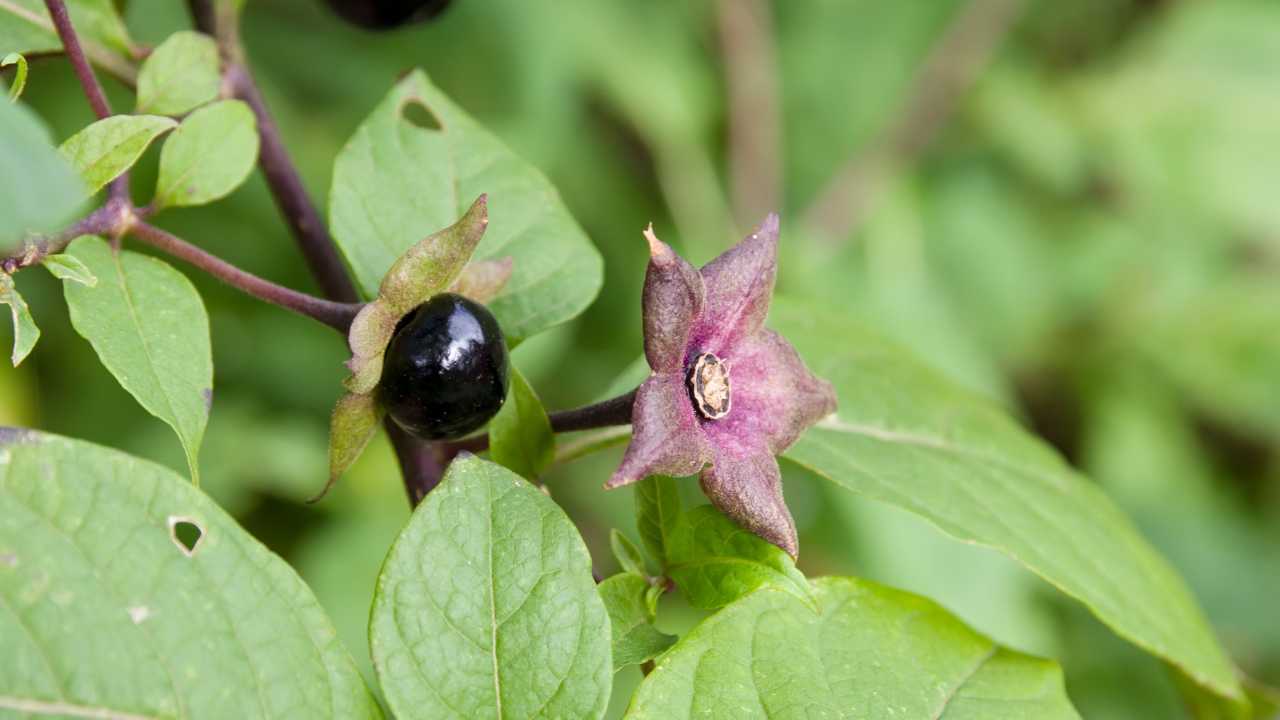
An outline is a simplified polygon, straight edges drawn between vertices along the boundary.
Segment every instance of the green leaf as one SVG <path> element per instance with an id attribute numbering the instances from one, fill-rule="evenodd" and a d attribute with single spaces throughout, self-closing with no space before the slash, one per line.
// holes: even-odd
<path id="1" fill-rule="evenodd" d="M 8 608 L 0 617 L 0 715 L 21 717 L 169 718 L 211 715 L 240 718 L 379 718 L 381 712 L 314 596 L 288 564 L 271 553 L 206 496 L 166 468 L 95 445 L 31 431 L 0 428 L 0 605 Z"/>
<path id="2" fill-rule="evenodd" d="M 152 115 L 117 115 L 94 122 L 64 142 L 59 149 L 85 181 L 89 194 L 93 194 L 134 165 L 149 145 L 159 136 L 177 126 L 177 122 L 169 118 Z"/>
<path id="3" fill-rule="evenodd" d="M 813 582 L 822 610 L 820 615 L 788 594 L 768 588 L 751 594 L 706 619 L 663 656 L 635 693 L 625 718 L 673 720 L 698 717 L 837 718 L 856 717 L 938 718 L 945 720 L 1053 720 L 1079 717 L 1066 696 L 1058 664 L 1001 647 L 970 629 L 930 600 L 865 581 L 848 578 L 825 578 Z"/>
<path id="4" fill-rule="evenodd" d="M 490 226 L 476 253 L 479 259 L 513 257 L 512 275 L 502 292 L 489 306 L 513 343 L 576 316 L 595 298 L 602 280 L 602 260 L 542 173 L 522 161 L 435 88 L 420 70 L 403 79 L 358 129 L 336 160 L 330 198 L 330 227 L 365 294 L 374 295 L 385 272 L 415 241 L 453 222 L 477 195 L 488 193 Z"/>
<path id="5" fill-rule="evenodd" d="M 11 357 L 12 364 L 16 367 L 30 354 L 41 334 L 32 317 L 25 301 L 18 292 L 10 275 L 0 272 L 0 304 L 9 305 L 12 317 L 14 341 Z"/>
<path id="6" fill-rule="evenodd" d="M 220 90 L 221 78 L 217 45 L 209 36 L 193 31 L 180 31 L 171 35 L 148 56 L 138 72 L 136 112 L 166 115 L 181 115 L 217 98 Z"/>
<path id="7" fill-rule="evenodd" d="M 812 589 L 789 555 L 778 547 L 741 528 L 711 505 L 702 505 L 682 513 L 667 541 L 667 571 L 691 605 L 704 609 L 719 608 L 761 587 L 775 586 L 811 604 L 815 602 Z"/>
<path id="8" fill-rule="evenodd" d="M 634 542 L 618 529 L 614 528 L 610 532 L 610 545 L 613 554 L 622 569 L 626 572 L 633 573 L 642 577 L 646 575 L 644 559 L 639 549 Z"/>
<path id="9" fill-rule="evenodd" d="M 97 279 L 85 264 L 75 256 L 64 254 L 47 255 L 40 262 L 52 275 L 63 281 L 79 283 L 88 287 L 94 287 L 97 283 Z"/>
<path id="10" fill-rule="evenodd" d="M 663 476 L 650 476 L 635 485 L 635 501 L 638 531 L 645 548 L 664 570 L 668 563 L 668 540 L 681 513 L 681 504 L 679 491 L 674 478 Z"/>
<path id="11" fill-rule="evenodd" d="M 537 479 L 550 465 L 554 458 L 555 440 L 547 413 L 537 395 L 516 367 L 512 365 L 510 371 L 510 388 L 505 402 L 490 424 L 490 456 L 492 460 L 531 480 Z"/>
<path id="12" fill-rule="evenodd" d="M 86 194 L 79 177 L 53 145 L 48 131 L 40 119 L 24 105 L 0 101 L 0 164 L 5 170 L 0 176 L 0 251 L 10 250 L 28 232 L 44 233 L 59 230 L 85 202 Z"/>
<path id="13" fill-rule="evenodd" d="M 27 61 L 25 57 L 18 53 L 12 52 L 0 59 L 0 69 L 12 65 L 16 65 L 14 78 L 9 90 L 9 96 L 11 100 L 16 101 L 21 95 L 25 87 L 29 69 Z"/>
<path id="14" fill-rule="evenodd" d="M 653 624 L 653 615 L 646 603 L 646 593 L 651 587 L 642 576 L 630 573 L 622 573 L 604 580 L 597 587 L 609 616 L 612 639 L 613 668 L 615 672 L 623 667 L 640 664 L 656 657 L 676 642 L 676 637 L 660 632 Z"/>
<path id="15" fill-rule="evenodd" d="M 198 481 L 198 451 L 203 436 L 212 399 L 212 366 L 208 318 L 199 294 L 187 278 L 162 260 L 129 251 L 114 252 L 101 238 L 85 236 L 74 241 L 66 252 L 82 262 L 99 281 L 93 288 L 71 283 L 63 285 L 73 327 L 92 344 L 99 358 L 120 384 L 149 412 L 173 427 L 183 445 L 193 481 Z"/>
<path id="16" fill-rule="evenodd" d="M 341 397 L 336 404 L 331 415 L 329 442 L 329 477 L 323 489 L 314 499 L 322 498 L 337 480 L 360 456 L 376 432 L 384 413 L 373 395 L 349 393 Z"/>
<path id="17" fill-rule="evenodd" d="M 87 57 L 93 62 L 121 78 L 132 79 L 135 73 L 129 53 L 132 45 L 123 21 L 116 11 L 112 0 L 67 0 L 66 4 L 72 21 Z M 62 45 L 42 0 L 0 0 L 0 48 L 29 55 L 62 51 Z"/>
<path id="18" fill-rule="evenodd" d="M 247 104 L 238 100 L 224 100 L 203 107 L 186 117 L 165 144 L 161 154 L 155 201 L 157 207 L 191 206 L 209 203 L 230 193 L 244 181 L 252 170 L 257 157 L 259 142 L 255 116 Z"/>
<path id="19" fill-rule="evenodd" d="M 512 472 L 474 456 L 454 460 L 441 484 L 425 497 L 392 547 L 379 576 L 370 622 L 370 645 L 377 673 L 391 710 L 398 718 L 558 718 L 601 717 L 606 706 L 611 684 L 608 618 L 592 577 L 590 556 L 575 527 L 551 499 Z"/>
<path id="20" fill-rule="evenodd" d="M 794 344 L 816 374 L 833 382 L 839 397 L 839 413 L 809 430 L 784 456 L 846 488 L 920 514 L 957 539 L 996 548 L 1019 561 L 1066 594 L 1081 601 L 1119 635 L 1182 669 L 1198 682 L 1235 701 L 1243 698 L 1232 668 L 1183 581 L 1104 494 L 995 406 L 959 389 L 867 330 L 809 307 L 779 299 L 774 304 L 770 323 Z"/>

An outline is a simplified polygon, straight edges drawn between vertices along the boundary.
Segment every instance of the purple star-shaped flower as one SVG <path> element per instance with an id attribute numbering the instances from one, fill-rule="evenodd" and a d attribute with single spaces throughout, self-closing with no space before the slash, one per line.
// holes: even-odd
<path id="1" fill-rule="evenodd" d="M 632 414 L 633 436 L 621 464 L 606 485 L 612 489 L 656 474 L 684 476 L 700 473 L 702 489 L 716 507 L 744 527 L 796 556 L 799 548 L 794 523 L 784 501 L 776 455 L 792 444 L 806 428 L 837 409 L 832 385 L 810 373 L 793 347 L 778 334 L 763 327 L 775 282 L 779 217 L 771 213 L 754 233 L 698 271 L 654 235 L 651 227 L 644 232 L 651 252 L 643 294 L 644 348 L 652 374 L 638 389 Z"/>

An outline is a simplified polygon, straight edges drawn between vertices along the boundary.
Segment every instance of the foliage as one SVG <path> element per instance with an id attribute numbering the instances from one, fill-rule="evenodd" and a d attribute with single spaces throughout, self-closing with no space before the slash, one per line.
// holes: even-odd
<path id="1" fill-rule="evenodd" d="M 12 365 L 0 366 L 0 424 L 48 429 L 0 428 L 0 602 L 0 714 L 135 717 L 431 717 L 1125 717 L 1268 718 L 1279 704 L 1280 491 L 1280 215 L 1271 196 L 1280 178 L 1279 8 L 1263 0 L 1203 3 L 951 1 L 932 3 L 599 3 L 571 0 L 552 14 L 536 3 L 459 1 L 430 23 L 374 36 L 344 25 L 319 2 L 65 0 L 71 24 L 118 114 L 88 111 L 80 76 L 70 71 L 45 0 L 0 0 L 0 69 L 12 99 L 0 99 L 0 299 L 13 317 Z M 567 413 L 548 410 L 624 394 L 650 376 L 640 350 L 672 321 L 641 309 L 649 251 L 640 231 L 650 222 L 679 255 L 699 264 L 719 255 L 771 210 L 781 215 L 776 299 L 764 325 L 835 389 L 839 405 L 778 457 L 801 552 L 797 559 L 706 503 L 696 479 L 654 476 L 605 492 L 630 431 L 609 401 Z M 490 306 L 515 352 L 506 404 L 481 433 L 454 443 L 408 444 L 384 423 L 377 387 L 384 347 L 404 313 L 445 289 Z M 856 219 L 845 225 L 813 210 L 833 182 Z M 984 48 L 971 47 L 1002 7 L 1021 13 Z M 662 365 L 682 393 L 685 346 Z M 333 497 L 308 505 L 327 461 Z M 335 292 L 325 263 L 355 290 Z"/>
<path id="2" fill-rule="evenodd" d="M 591 576 L 590 557 L 574 526 L 555 503 L 519 477 L 486 461 L 475 458 L 455 460 L 440 486 L 418 508 L 391 550 L 380 574 L 370 621 L 370 649 L 390 706 L 398 717 L 588 717 L 598 715 L 609 698 L 610 651 L 607 616 Z"/>

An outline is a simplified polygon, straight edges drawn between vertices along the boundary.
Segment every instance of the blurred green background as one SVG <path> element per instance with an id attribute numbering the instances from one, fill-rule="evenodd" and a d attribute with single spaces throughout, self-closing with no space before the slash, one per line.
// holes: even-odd
<path id="1" fill-rule="evenodd" d="M 639 232 L 648 222 L 696 263 L 713 258 L 764 209 L 734 206 L 735 188 L 777 189 L 784 232 L 779 292 L 809 297 L 881 329 L 958 382 L 1001 403 L 1104 487 L 1187 578 L 1235 660 L 1252 676 L 1280 685 L 1280 5 L 1272 1 L 1078 0 L 1074 2 L 815 0 L 765 3 L 460 0 L 434 24 L 378 35 L 345 26 L 315 0 L 248 0 L 243 32 L 255 70 L 311 191 L 324 204 L 336 152 L 403 70 L 420 65 L 456 101 L 551 177 L 606 259 L 606 289 L 585 316 L 519 346 L 513 357 L 551 409 L 596 399 L 640 353 L 639 295 L 647 253 Z M 390 450 L 381 438 L 324 503 L 301 503 L 324 482 L 327 412 L 340 391 L 345 344 L 329 329 L 247 298 L 183 267 L 203 293 L 211 316 L 216 377 L 214 409 L 201 456 L 205 488 L 311 583 L 364 672 L 371 673 L 364 629 L 377 568 L 409 511 Z M 862 500 L 783 464 L 807 574 L 858 574 L 929 595 L 1000 642 L 1062 660 L 1070 695 L 1086 718 L 1183 717 L 1174 686 L 1158 662 L 1110 635 L 1092 616 L 1001 555 L 951 541 L 916 517 Z M 32 426 L 107 444 L 186 470 L 173 435 L 120 389 L 69 325 L 59 287 L 42 273 L 23 273 L 18 281 L 44 333 L 34 355 L 17 371 L 0 364 L 0 423 Z M 256 273 L 299 288 L 315 290 L 260 178 L 254 178 L 224 203 L 165 212 L 158 223 Z M 613 570 L 606 534 L 615 525 L 634 535 L 630 492 L 600 489 L 620 453 L 612 451 L 555 470 L 546 482 L 583 530 L 601 571 Z M 42 112 L 60 141 L 93 119 L 65 61 L 35 60 L 24 99 Z M 835 231 L 801 221 L 837 171 L 850 165 L 879 168 L 862 213 Z M 153 44 L 187 23 L 183 2 L 132 0 L 126 14 L 135 40 Z M 732 139 L 742 130 L 758 131 L 750 146 L 781 168 L 776 177 L 736 173 Z M 894 141 L 916 94 L 937 124 Z M 948 74 L 969 62 L 979 69 L 947 114 Z M 143 203 L 154 181 L 154 150 L 135 173 L 135 192 Z M 759 104 L 735 113 L 729 86 L 751 88 Z M 615 711 L 640 675 L 632 668 L 619 674 Z M 1005 6 L 1018 13 L 1005 33 L 994 29 Z M 131 104 L 125 88 L 107 81 L 119 107 Z"/>

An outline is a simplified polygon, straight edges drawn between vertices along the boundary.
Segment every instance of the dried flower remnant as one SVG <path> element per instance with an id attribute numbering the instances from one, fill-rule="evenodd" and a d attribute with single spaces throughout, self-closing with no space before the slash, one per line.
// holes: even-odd
<path id="1" fill-rule="evenodd" d="M 739 524 L 796 556 L 798 545 L 794 523 L 783 499 L 777 455 L 791 445 L 804 430 L 837 408 L 833 386 L 810 373 L 793 347 L 778 334 L 763 327 L 776 277 L 778 218 L 771 213 L 754 233 L 698 271 L 654 235 L 651 227 L 644 232 L 651 251 L 643 295 L 644 347 L 651 374 L 638 390 L 632 416 L 633 437 L 621 464 L 606 485 L 612 489 L 657 474 L 683 476 L 700 473 L 701 486 L 714 505 Z"/>

